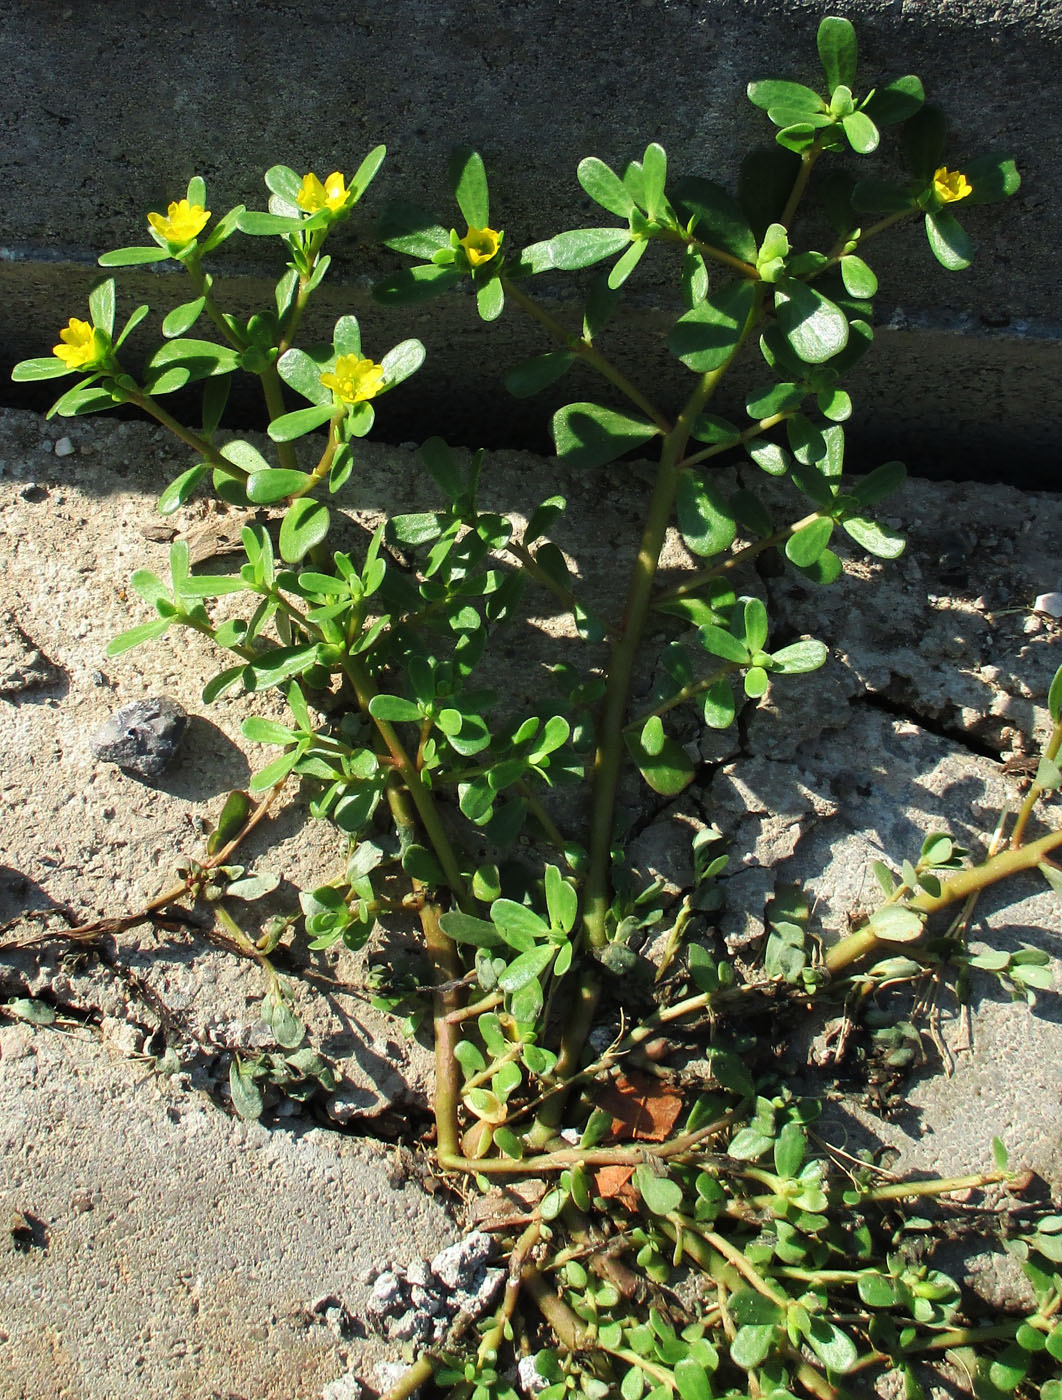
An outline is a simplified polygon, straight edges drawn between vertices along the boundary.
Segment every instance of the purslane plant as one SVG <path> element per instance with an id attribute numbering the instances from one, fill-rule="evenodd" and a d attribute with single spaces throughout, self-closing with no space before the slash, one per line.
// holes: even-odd
<path id="1" fill-rule="evenodd" d="M 694 838 L 694 886 L 676 906 L 636 882 L 622 854 L 633 801 L 622 784 L 640 773 L 647 803 L 667 803 L 697 778 L 688 740 L 700 724 L 723 731 L 775 684 L 824 665 L 826 643 L 809 637 L 777 647 L 751 564 L 770 549 L 816 586 L 841 575 L 840 538 L 888 561 L 904 543 L 873 511 L 903 480 L 899 462 L 844 476 L 849 371 L 870 348 L 877 280 L 864 254 L 893 224 L 921 219 L 932 255 L 949 271 L 967 267 L 973 250 L 955 210 L 1006 198 L 1019 187 L 1014 161 L 994 154 L 949 166 L 944 123 L 912 75 L 862 90 L 852 25 L 829 17 L 817 31 L 824 90 L 776 79 L 750 83 L 747 95 L 777 129 L 775 146 L 748 156 L 735 195 L 701 175 L 674 176 L 658 143 L 618 174 L 594 156 L 579 163 L 578 183 L 611 220 L 524 246 L 494 222 L 483 159 L 467 146 L 454 150 L 449 177 L 464 229 L 402 202 L 382 211 L 379 241 L 409 260 L 374 289 L 383 307 L 400 307 L 470 287 L 484 323 L 514 309 L 538 323 L 549 347 L 505 377 L 514 395 L 533 395 L 580 364 L 602 377 L 604 401 L 568 402 L 551 420 L 557 456 L 568 471 L 604 472 L 633 450 L 658 456 L 623 601 L 589 600 L 550 533 L 567 503 L 551 495 L 525 521 L 481 506 L 482 453 L 466 458 L 435 437 L 423 445 L 423 508 L 388 518 L 355 548 L 335 548 L 335 498 L 357 503 L 357 442 L 373 429 L 375 401 L 422 366 L 425 347 L 410 338 L 381 353 L 350 314 L 337 320 L 330 345 L 296 344 L 305 306 L 329 269 L 328 234 L 354 211 L 385 156 L 378 146 L 349 181 L 272 167 L 268 212 L 234 208 L 212 223 L 202 179 L 148 223 L 152 243 L 103 255 L 108 269 L 174 260 L 187 270 L 194 294 L 162 319 L 163 342 L 137 376 L 121 358 L 127 336 L 150 313 L 139 306 L 115 335 L 115 281 L 107 276 L 91 290 L 88 322 L 72 317 L 51 357 L 21 363 L 17 380 L 79 375 L 51 411 L 74 416 L 132 403 L 176 434 L 194 458 L 158 500 L 167 515 L 208 485 L 223 502 L 270 508 L 270 523 L 245 526 L 238 574 L 193 573 L 184 543 L 172 545 L 168 581 L 141 569 L 131 583 L 154 613 L 111 643 L 112 656 L 186 625 L 232 655 L 202 698 L 280 689 L 291 720 L 248 719 L 244 734 L 281 750 L 249 785 L 264 795 L 297 778 L 312 791 L 311 812 L 350 837 L 347 869 L 300 897 L 309 947 L 363 947 L 376 920 L 415 915 L 433 971 L 438 1165 L 480 1183 L 533 1182 L 524 1232 L 512 1238 L 508 1286 L 496 1312 L 412 1366 L 393 1398 L 432 1378 L 456 1397 L 513 1397 L 515 1360 L 534 1354 L 543 1397 L 594 1397 L 842 1396 L 845 1375 L 896 1365 L 916 1395 L 918 1366 L 942 1352 L 977 1346 L 986 1383 L 1008 1391 L 1044 1378 L 1043 1396 L 1059 1400 L 1060 1216 L 1013 1244 L 1037 1294 L 1035 1309 L 983 1329 L 964 1325 L 957 1285 L 928 1262 L 888 1204 L 1010 1179 L 1001 1145 L 995 1174 L 898 1184 L 815 1136 L 815 1104 L 797 1100 L 757 1067 L 742 1021 L 781 989 L 811 996 L 856 973 L 862 999 L 963 951 L 959 926 L 934 936 L 928 917 L 1018 870 L 1038 867 L 1057 889 L 1060 830 L 1024 840 L 1035 801 L 1060 785 L 1062 670 L 1047 697 L 1052 729 L 1032 789 L 1010 831 L 978 865 L 937 832 L 898 877 L 880 867 L 883 902 L 862 927 L 818 956 L 800 892 L 779 893 L 769 909 L 762 969 L 737 968 L 705 939 L 726 854 L 714 828 Z M 268 971 L 267 1018 L 287 1055 L 233 1063 L 232 1101 L 246 1115 L 263 1111 L 258 1081 L 332 1084 L 330 1068 L 310 1051 L 267 957 L 288 925 L 245 933 L 225 903 L 267 892 L 223 860 L 256 813 L 248 794 L 231 795 L 204 864 L 186 867 L 183 890 L 212 897 L 227 945 L 261 960 Z M 676 268 L 676 303 L 667 349 L 692 377 L 683 403 L 660 401 L 602 349 L 625 286 L 647 256 Z M 518 622 L 523 589 L 544 588 L 569 612 L 587 660 L 553 667 L 554 690 L 512 715 L 489 685 L 491 637 Z M 208 257 L 233 235 L 280 238 L 287 259 L 271 306 L 245 320 L 230 313 Z M 221 429 L 232 374 L 259 379 L 277 459 Z M 710 1026 L 707 1081 L 691 1094 L 666 1069 L 671 1035 Z M 564 326 L 534 281 L 591 269 L 581 327 Z M 897 126 L 905 174 L 884 180 L 853 174 Z M 584 784 L 585 829 L 560 831 L 551 789 Z M 696 564 L 678 582 L 657 579 L 661 550 L 675 528 Z M 720 485 L 713 466 L 738 462 L 775 479 L 770 494 Z M 182 425 L 159 400 L 194 383 L 203 388 L 199 425 Z M 746 374 L 743 418 L 713 412 L 716 389 L 740 368 Z M 680 1264 L 704 1274 L 700 1305 L 681 1304 L 665 1285 Z M 802 246 L 800 218 L 813 203 L 835 231 L 825 251 Z M 656 984 L 635 974 L 648 929 L 666 936 Z M 1033 956 L 1003 969 L 1024 987 L 1039 985 Z M 780 524 L 776 502 L 787 483 L 796 503 Z M 598 1022 L 619 1026 L 605 1046 L 589 1039 Z M 323 429 L 310 455 L 294 445 Z"/>

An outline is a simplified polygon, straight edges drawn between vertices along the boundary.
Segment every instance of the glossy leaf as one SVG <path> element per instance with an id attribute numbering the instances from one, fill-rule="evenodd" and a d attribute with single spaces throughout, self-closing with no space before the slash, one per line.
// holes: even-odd
<path id="1" fill-rule="evenodd" d="M 590 403 L 575 403 L 558 410 L 552 421 L 552 432 L 558 456 L 569 466 L 579 468 L 599 467 L 611 462 L 624 453 L 645 443 L 660 432 L 657 427 L 643 419 Z"/>
<path id="2" fill-rule="evenodd" d="M 160 515 L 165 516 L 173 513 L 188 500 L 209 469 L 206 463 L 201 463 L 184 472 L 167 486 L 160 496 L 156 509 Z"/>
<path id="3" fill-rule="evenodd" d="M 321 426 L 332 417 L 334 410 L 332 404 L 328 403 L 297 410 L 274 419 L 268 426 L 268 435 L 275 442 L 287 442 L 299 438 Z"/>
<path id="4" fill-rule="evenodd" d="M 630 232 L 625 228 L 608 227 L 579 229 L 561 233 L 546 241 L 529 246 L 520 252 L 520 265 L 535 273 L 548 270 L 577 270 L 591 265 L 619 252 L 631 243 Z"/>
<path id="5" fill-rule="evenodd" d="M 579 162 L 577 169 L 577 180 L 588 196 L 602 207 L 619 217 L 627 219 L 636 206 L 629 191 L 620 178 L 609 166 L 596 157 L 588 157 Z"/>
<path id="6" fill-rule="evenodd" d="M 285 514 L 280 528 L 279 543 L 281 556 L 287 563 L 297 563 L 314 547 L 324 539 L 329 528 L 330 516 L 328 509 L 324 504 L 306 496 L 295 501 Z"/>
<path id="7" fill-rule="evenodd" d="M 568 351 L 552 351 L 538 356 L 510 369 L 505 376 L 506 389 L 515 397 L 521 398 L 533 395 L 557 380 L 568 370 L 574 361 L 574 355 Z"/>
<path id="8" fill-rule="evenodd" d="M 788 559 L 793 563 L 801 567 L 806 567 L 814 563 L 819 558 L 830 542 L 834 527 L 834 521 L 829 516 L 820 516 L 790 536 L 786 543 L 785 552 Z"/>
<path id="9" fill-rule="evenodd" d="M 844 117 L 842 121 L 843 130 L 850 146 L 857 154 L 869 154 L 876 150 L 879 144 L 880 136 L 877 128 L 866 112 L 856 111 Z"/>
<path id="10" fill-rule="evenodd" d="M 297 470 L 268 468 L 254 473 L 247 479 L 246 490 L 248 500 L 255 504 L 271 504 L 286 498 L 310 485 L 313 479 L 309 474 Z"/>
<path id="11" fill-rule="evenodd" d="M 963 164 L 962 171 L 972 186 L 971 193 L 962 201 L 964 205 L 978 205 L 998 202 L 1014 194 L 1020 186 L 1021 180 L 1015 161 L 1008 156 L 995 153 L 978 157 Z"/>
<path id="12" fill-rule="evenodd" d="M 822 364 L 843 349 L 848 339 L 848 322 L 843 312 L 814 288 L 795 279 L 785 278 L 776 288 L 775 305 L 778 324 L 788 344 L 801 360 L 809 364 Z"/>
<path id="13" fill-rule="evenodd" d="M 639 737 L 628 732 L 625 736 L 628 750 L 646 782 L 653 791 L 665 796 L 674 796 L 685 789 L 693 779 L 695 770 L 692 761 L 681 746 L 672 738 L 664 736 L 657 753 L 649 753 L 642 746 Z"/>
<path id="14" fill-rule="evenodd" d="M 973 245 L 968 235 L 954 215 L 945 209 L 927 212 L 925 219 L 926 232 L 930 247 L 937 260 L 948 270 L 962 270 L 969 266 L 973 255 Z"/>
<path id="15" fill-rule="evenodd" d="M 199 297 L 192 301 L 175 307 L 164 319 L 162 325 L 163 335 L 167 337 L 183 336 L 194 324 L 201 314 L 205 306 L 205 297 Z"/>
<path id="16" fill-rule="evenodd" d="M 918 76 L 906 75 L 875 89 L 874 93 L 863 105 L 863 110 L 879 128 L 905 121 L 916 114 L 925 102 L 923 86 Z"/>
<path id="17" fill-rule="evenodd" d="M 157 247 L 126 247 L 103 254 L 98 258 L 98 264 L 103 267 L 116 267 L 145 265 L 168 260 L 170 256 L 168 250 Z"/>
<path id="18" fill-rule="evenodd" d="M 744 280 L 722 289 L 679 318 L 672 329 L 668 342 L 669 350 L 692 372 L 702 374 L 719 368 L 727 362 L 738 345 L 754 305 L 755 293 L 753 283 Z"/>
<path id="19" fill-rule="evenodd" d="M 430 262 L 434 254 L 450 247 L 449 233 L 430 213 L 411 203 L 402 201 L 392 201 L 385 206 L 377 225 L 377 237 L 387 248 Z"/>
<path id="20" fill-rule="evenodd" d="M 898 558 L 907 545 L 905 539 L 889 528 L 868 517 L 854 515 L 845 517 L 842 521 L 843 529 L 865 549 L 876 557 L 887 559 Z"/>
<path id="21" fill-rule="evenodd" d="M 841 84 L 854 89 L 857 67 L 858 49 L 855 31 L 849 20 L 829 15 L 821 21 L 817 34 L 817 47 L 826 80 L 827 89 L 831 92 Z"/>
<path id="22" fill-rule="evenodd" d="M 823 112 L 824 104 L 819 94 L 805 85 L 789 81 L 769 79 L 750 82 L 747 87 L 748 98 L 756 106 L 764 110 L 774 107 L 781 107 L 808 114 Z"/>
<path id="23" fill-rule="evenodd" d="M 940 110 L 931 106 L 925 106 L 903 126 L 902 144 L 905 162 L 913 174 L 922 182 L 928 184 L 943 161 L 947 134 L 947 124 Z"/>
<path id="24" fill-rule="evenodd" d="M 736 536 L 736 523 L 722 492 L 710 482 L 691 470 L 683 470 L 679 476 L 676 500 L 677 524 L 687 546 L 693 553 L 703 557 L 710 557 L 728 548 Z"/>
<path id="25" fill-rule="evenodd" d="M 489 225 L 489 199 L 486 174 L 482 159 L 478 153 L 469 146 L 462 145 L 455 148 L 451 154 L 449 164 L 449 174 L 450 184 L 464 219 L 470 227 L 483 228 Z"/>

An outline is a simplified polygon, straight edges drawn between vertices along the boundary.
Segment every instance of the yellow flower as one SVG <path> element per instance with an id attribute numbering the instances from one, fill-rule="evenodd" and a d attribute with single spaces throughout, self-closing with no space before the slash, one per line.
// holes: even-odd
<path id="1" fill-rule="evenodd" d="M 67 327 L 60 331 L 60 344 L 53 347 L 53 355 L 64 362 L 69 370 L 93 368 L 107 355 L 108 345 L 105 335 L 89 323 L 72 317 Z"/>
<path id="2" fill-rule="evenodd" d="M 189 204 L 187 197 L 169 204 L 166 216 L 154 212 L 148 213 L 148 220 L 151 227 L 168 242 L 176 244 L 189 244 L 202 230 L 212 215 L 199 204 Z"/>
<path id="3" fill-rule="evenodd" d="M 475 268 L 488 262 L 498 253 L 500 245 L 500 233 L 488 227 L 478 228 L 470 225 L 467 233 L 459 242 L 459 246 L 463 248 L 471 266 Z"/>
<path id="4" fill-rule="evenodd" d="M 381 365 L 354 355 L 342 355 L 337 359 L 333 373 L 321 374 L 321 383 L 325 387 L 332 390 L 337 400 L 352 404 L 372 399 L 384 388 L 385 372 Z"/>
<path id="5" fill-rule="evenodd" d="M 968 196 L 972 191 L 972 186 L 964 174 L 960 171 L 949 171 L 946 166 L 942 166 L 936 170 L 933 179 L 933 187 L 940 200 L 944 203 L 956 202 Z"/>
<path id="6" fill-rule="evenodd" d="M 340 211 L 347 201 L 349 193 L 342 172 L 332 172 L 323 185 L 313 171 L 304 176 L 296 198 L 297 205 L 306 212 L 312 214 L 326 208 L 334 213 Z"/>

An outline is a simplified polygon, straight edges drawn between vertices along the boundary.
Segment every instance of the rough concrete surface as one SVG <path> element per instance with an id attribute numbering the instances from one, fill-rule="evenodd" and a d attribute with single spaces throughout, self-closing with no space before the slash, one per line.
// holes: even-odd
<path id="1" fill-rule="evenodd" d="M 429 1053 L 364 1001 L 365 963 L 413 947 L 401 930 L 361 954 L 297 955 L 284 966 L 313 1044 L 335 1062 L 342 1084 L 314 1120 L 282 1100 L 263 1128 L 225 1115 L 229 1057 L 267 1046 L 259 972 L 189 928 L 124 934 L 101 945 L 138 979 L 119 978 L 105 956 L 70 955 L 60 942 L 0 958 L 0 997 L 46 993 L 63 1009 L 59 1029 L 6 1024 L 0 1037 L 0 1213 L 22 1212 L 36 1234 L 27 1254 L 0 1246 L 0 1397 L 24 1400 L 247 1396 L 317 1400 L 328 1384 L 389 1354 L 380 1341 L 362 1338 L 371 1266 L 431 1256 L 457 1229 L 410 1175 L 410 1156 L 378 1138 L 416 1129 L 431 1090 Z M 765 707 L 748 711 L 732 736 L 688 735 L 703 759 L 697 781 L 669 811 L 646 805 L 644 791 L 628 795 L 634 863 L 683 888 L 690 827 L 717 821 L 732 853 L 721 932 L 747 953 L 778 881 L 802 880 L 815 897 L 817 925 L 828 940 L 869 896 L 869 860 L 914 857 L 926 831 L 947 827 L 963 845 L 983 851 L 1001 805 L 1016 800 L 1019 782 L 998 761 L 1030 752 L 1046 730 L 1046 687 L 1062 656 L 1062 625 L 1030 610 L 1036 595 L 1058 589 L 1062 500 L 1013 490 L 911 482 L 885 515 L 911 537 L 908 556 L 885 566 L 850 550 L 845 582 L 815 594 L 767 569 L 744 584 L 771 596 L 776 643 L 807 633 L 828 642 L 832 659 L 815 676 L 777 681 Z M 182 632 L 109 661 L 105 643 L 147 612 L 125 583 L 134 567 L 163 568 L 171 529 L 216 561 L 239 522 L 195 504 L 165 523 L 152 510 L 157 491 L 186 464 L 158 430 L 107 418 L 48 424 L 29 414 L 0 412 L 0 704 L 3 721 L 0 826 L 0 922 L 53 906 L 86 918 L 138 908 L 169 882 L 177 856 L 202 850 L 197 824 L 270 755 L 239 734 L 247 713 L 274 713 L 268 695 L 203 706 L 200 687 L 219 665 L 201 638 Z M 938 1036 L 954 1069 L 946 1078 L 927 1037 L 927 1067 L 902 1088 L 887 1122 L 846 1096 L 830 1120 L 837 1140 L 895 1144 L 901 1168 L 949 1172 L 987 1168 L 993 1133 L 1005 1138 L 1015 1161 L 1061 1192 L 1062 1019 L 1057 991 L 1037 993 L 1033 1009 L 1011 1005 L 988 976 L 975 976 L 972 1037 L 946 992 Z M 564 481 L 555 462 L 516 452 L 491 456 L 483 476 L 489 505 L 519 512 L 559 489 L 570 501 L 570 521 L 555 532 L 603 609 L 615 600 L 617 553 L 632 541 L 643 479 L 639 466 L 605 495 L 593 477 Z M 180 701 L 191 717 L 176 764 L 150 786 L 92 758 L 90 735 L 120 704 L 161 693 Z M 342 847 L 296 795 L 246 843 L 246 859 L 283 875 L 273 903 L 283 909 L 340 863 Z M 1062 927 L 1057 904 L 1037 876 L 985 895 L 970 931 L 975 946 L 1035 945 L 1058 957 Z M 379 510 L 425 509 L 431 499 L 411 449 L 362 445 L 356 498 L 370 524 Z M 533 695 L 545 684 L 538 664 L 568 655 L 566 624 L 547 604 L 505 660 L 507 687 Z M 153 1071 L 159 1003 L 167 1008 L 183 1069 L 167 1080 Z M 683 549 L 672 539 L 664 564 L 682 568 Z M 792 1070 L 795 1087 L 814 1083 L 803 1061 Z M 526 680 L 517 681 L 516 662 L 531 656 Z"/>
<path id="2" fill-rule="evenodd" d="M 182 195 L 193 172 L 206 177 L 211 210 L 264 207 L 263 171 L 280 161 L 304 170 L 349 172 L 381 141 L 390 153 L 360 216 L 329 245 L 336 260 L 315 307 L 317 328 L 352 309 L 367 322 L 367 344 L 394 343 L 417 318 L 372 307 L 367 286 L 396 260 L 372 243 L 371 227 L 384 198 L 411 198 L 456 221 L 444 174 L 451 145 L 466 140 L 482 150 L 490 171 L 494 218 L 522 245 L 572 226 L 610 221 L 583 196 L 574 176 L 579 159 L 592 154 L 621 167 L 658 139 L 668 151 L 671 171 L 733 182 L 748 148 L 773 142 L 773 130 L 744 97 L 749 78 L 779 76 L 819 83 L 814 34 L 823 13 L 841 12 L 857 24 L 867 84 L 914 71 L 954 125 L 947 159 L 954 164 L 990 148 L 1014 153 L 1023 171 L 1024 189 L 1005 205 L 962 212 L 980 252 L 971 271 L 946 275 L 928 252 L 918 221 L 874 245 L 872 260 L 882 279 L 880 353 L 853 381 L 879 406 L 860 431 L 929 473 L 1005 475 L 1016 423 L 1024 446 L 1023 468 L 1050 484 L 1058 426 L 1058 327 L 1062 322 L 1055 221 L 1060 199 L 1059 105 L 1061 8 L 1052 0 L 772 0 L 508 0 L 397 0 L 336 8 L 323 0 L 294 7 L 279 0 L 213 0 L 165 18 L 136 0 L 7 0 L 0 38 L 0 115 L 9 138 L 0 159 L 6 197 L 0 215 L 0 280 L 5 306 L 0 365 L 41 353 L 70 315 L 79 315 L 101 251 L 146 240 L 146 213 Z M 512 316 L 495 327 L 485 354 L 471 305 L 459 297 L 427 309 L 431 357 L 415 383 L 394 395 L 381 421 L 394 442 L 404 437 L 395 414 L 464 442 L 547 448 L 533 436 L 534 414 L 499 395 L 497 367 L 543 348 Z M 268 304 L 278 272 L 268 241 L 237 238 L 222 249 L 217 268 L 235 303 Z M 631 284 L 630 305 L 643 336 L 674 303 L 661 258 L 650 257 Z M 123 273 L 124 306 L 164 303 L 175 282 L 172 266 L 157 274 Z M 570 317 L 576 312 L 582 278 L 537 279 L 548 301 Z M 5 401 L 40 408 L 29 386 Z"/>

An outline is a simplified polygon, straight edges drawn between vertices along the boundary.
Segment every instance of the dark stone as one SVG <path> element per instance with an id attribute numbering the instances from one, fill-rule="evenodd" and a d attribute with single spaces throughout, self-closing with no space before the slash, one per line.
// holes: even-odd
<path id="1" fill-rule="evenodd" d="M 146 778 L 157 777 L 169 766 L 178 751 L 187 723 L 187 714 L 180 705 L 167 697 L 153 697 L 124 706 L 109 718 L 90 738 L 90 745 L 96 758 L 116 765 L 124 771 Z"/>

